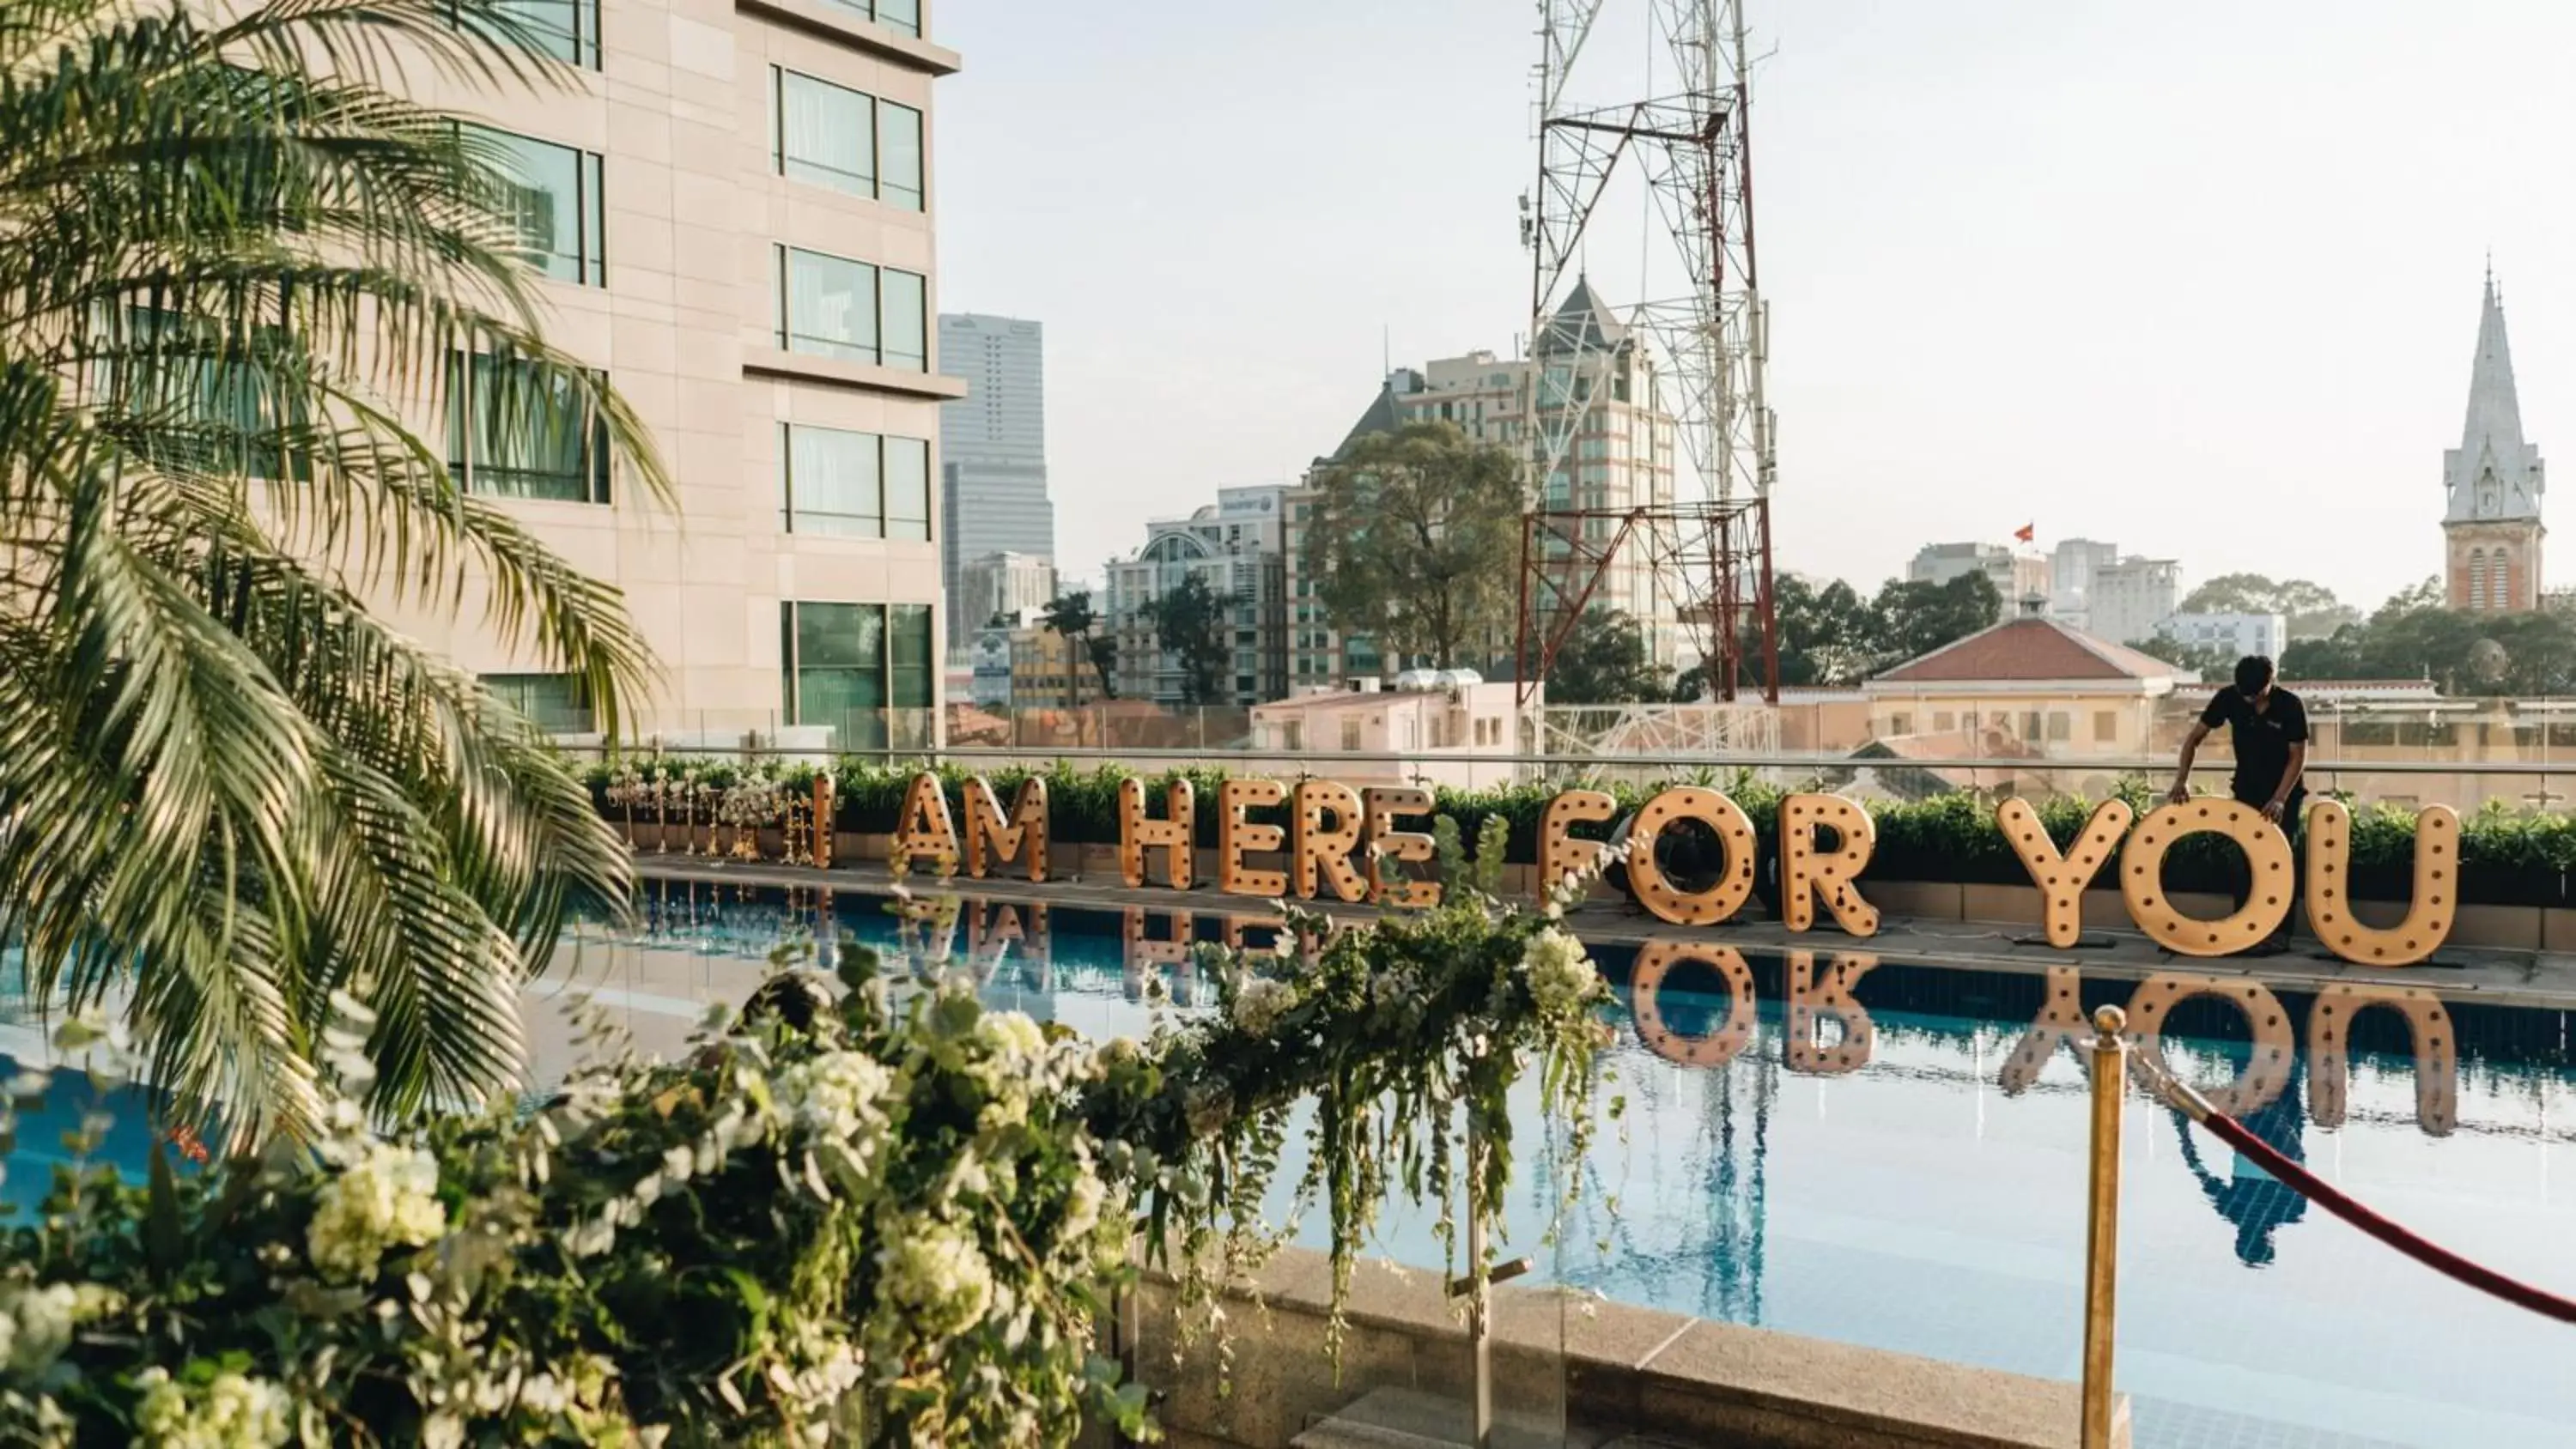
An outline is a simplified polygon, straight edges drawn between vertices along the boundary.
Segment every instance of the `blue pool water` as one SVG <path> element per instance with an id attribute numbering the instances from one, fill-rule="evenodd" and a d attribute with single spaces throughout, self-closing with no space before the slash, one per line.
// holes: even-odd
<path id="1" fill-rule="evenodd" d="M 1532 1254 L 1539 1276 L 1620 1302 L 2057 1379 L 2077 1377 L 2087 1101 L 2077 1054 L 2031 1032 L 2044 1013 L 2147 1004 L 2134 980 L 1916 965 L 1830 947 L 1807 953 L 1741 953 L 1742 1010 L 1720 963 L 1685 960 L 1641 973 L 1633 950 L 1595 949 L 1620 994 L 1609 1064 L 1629 1110 L 1596 1141 L 1558 1247 L 1539 1241 L 1558 1204 L 1560 1161 L 1536 1127 L 1524 1127 L 1505 1253 Z M 2571 1331 L 2449 1284 L 2306 1205 L 2225 1148 L 2133 1095 L 2125 1141 L 2119 1371 L 2147 1449 L 2560 1445 L 2576 1442 L 2576 1376 L 2563 1371 Z M 2272 1033 L 2259 1042 L 2236 1007 L 2204 997 L 2177 1002 L 2162 1022 L 2163 1058 L 2204 1089 L 2259 1077 L 2238 1114 L 2275 1146 L 2385 1213 L 2483 1261 L 2561 1292 L 2576 1292 L 2576 1183 L 2556 1183 L 2576 1113 L 2566 1014 L 2444 999 L 2456 1059 L 2418 1051 L 2403 1019 L 2383 1009 L 2357 1019 L 2348 1064 L 2307 1052 L 2315 999 L 2286 989 L 2253 1003 Z M 894 940 L 878 898 L 656 885 L 639 934 L 582 933 L 566 971 L 537 994 L 580 992 L 617 1015 L 644 1049 L 676 1051 L 711 1002 L 740 1003 L 780 941 Z M 1187 940 L 1268 933 L 1247 919 L 967 902 L 948 946 L 978 970 L 987 1001 L 1097 1035 L 1142 1035 L 1158 1009 L 1194 1010 L 1209 994 L 1184 965 Z M 32 1201 L 56 1136 L 88 1101 L 72 1077 L 52 1120 L 23 1132 L 4 1196 Z M 1390 1208 L 1376 1247 L 1396 1263 L 1435 1268 L 1442 1259 L 1426 1213 Z M 118 1096 L 107 1158 L 138 1168 L 149 1143 L 132 1097 Z M 540 1076 L 565 1069 L 576 1047 L 546 1010 L 534 1014 Z M 1173 1008 L 1148 1004 L 1153 975 L 1170 984 Z"/>
<path id="2" fill-rule="evenodd" d="M 1802 958 L 1742 952 L 1756 1004 L 1740 1050 L 1719 1047 L 1734 1002 L 1717 967 L 1685 961 L 1641 982 L 1632 950 L 1595 950 L 1620 994 L 1612 1064 L 1629 1111 L 1595 1143 L 1561 1247 L 1538 1245 L 1558 1191 L 1548 1145 L 1524 1138 L 1508 1251 L 1533 1253 L 1544 1276 L 1627 1303 L 2064 1380 L 2078 1376 L 2087 1099 L 2073 1049 L 2015 1060 L 2055 990 L 2074 1008 L 2141 1004 L 2135 980 L 1915 965 L 1829 947 Z M 2145 1446 L 2561 1445 L 2576 1441 L 2576 1376 L 2563 1371 L 2571 1331 L 2449 1284 L 2331 1219 L 2171 1114 L 2132 1096 L 2125 1148 L 2120 1370 Z M 2235 1006 L 2205 997 L 2177 1001 L 2162 1022 L 2161 1054 L 2204 1090 L 2259 1075 L 2238 1114 L 2267 1139 L 2354 1195 L 2446 1244 L 2556 1290 L 2576 1293 L 2576 1182 L 2558 1184 L 2576 1116 L 2566 1014 L 2444 999 L 2457 1064 L 2417 1056 L 2406 1021 L 2384 1009 L 2360 1017 L 2341 1088 L 2306 1049 L 2314 999 L 2286 989 L 2255 1003 L 2276 1034 L 2259 1044 Z M 1152 1023 L 1144 982 L 1159 971 L 1184 1010 L 1205 992 L 1176 962 L 1178 940 L 1221 938 L 1229 918 L 968 903 L 949 944 L 984 974 L 987 1000 L 1097 1034 L 1142 1034 Z M 601 1003 L 625 1002 L 639 1038 L 684 1033 L 696 1001 L 741 998 L 781 936 L 812 939 L 826 915 L 817 899 L 668 886 L 641 939 L 594 943 Z M 1434 1267 L 1441 1259 L 1424 1214 L 1390 1210 L 1379 1247 L 1396 1262 Z M 836 928 L 884 945 L 894 931 L 878 900 L 844 893 L 827 906 Z M 1791 1012 L 1787 997 L 1840 985 L 1855 1010 Z"/>

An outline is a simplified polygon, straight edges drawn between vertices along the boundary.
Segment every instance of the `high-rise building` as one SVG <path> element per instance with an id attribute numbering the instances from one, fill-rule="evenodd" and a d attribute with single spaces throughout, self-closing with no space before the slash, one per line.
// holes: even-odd
<path id="1" fill-rule="evenodd" d="M 2095 567 L 2087 597 L 2088 631 L 2097 638 L 2123 644 L 2150 640 L 2162 622 L 2174 615 L 2180 593 L 2180 569 L 2177 561 L 2151 559 L 2134 555 Z"/>
<path id="2" fill-rule="evenodd" d="M 1188 518 L 1149 521 L 1146 542 L 1133 557 L 1108 565 L 1104 617 L 1118 642 L 1119 696 L 1174 706 L 1184 701 L 1184 667 L 1178 653 L 1162 649 L 1148 608 L 1195 575 L 1224 606 L 1223 632 L 1229 655 L 1217 695 L 1200 704 L 1250 706 L 1287 693 L 1284 592 L 1284 484 L 1219 489 L 1217 503 L 1201 507 Z"/>
<path id="3" fill-rule="evenodd" d="M 975 314 L 954 314 L 938 317 L 942 354 L 951 373 L 967 380 L 970 392 L 941 411 L 943 570 L 950 597 L 958 597 L 967 563 L 993 553 L 1014 553 L 1054 562 L 1054 517 L 1047 487 L 1044 416 L 1043 329 L 1040 322 Z M 985 620 L 952 608 L 949 635 L 951 648 L 961 646 Z"/>
<path id="4" fill-rule="evenodd" d="M 1544 487 L 1544 508 L 1607 514 L 1674 500 L 1676 421 L 1661 405 L 1653 358 L 1593 290 L 1578 280 L 1540 339 L 1536 405 L 1545 423 L 1579 412 L 1581 420 L 1565 460 Z M 1533 362 L 1481 350 L 1393 371 L 1334 453 L 1315 460 L 1318 471 L 1341 457 L 1362 438 L 1426 421 L 1455 425 L 1470 439 L 1528 455 Z M 1326 622 L 1315 575 L 1303 555 L 1315 490 L 1301 486 L 1287 498 L 1288 676 L 1292 688 L 1332 686 L 1401 669 L 1407 661 L 1383 658 L 1370 639 L 1344 636 Z M 1672 581 L 1657 576 L 1643 540 L 1622 543 L 1609 562 L 1588 607 L 1624 612 L 1639 623 L 1654 662 L 1670 668 L 1687 662 L 1696 649 L 1684 628 Z M 1587 537 L 1610 538 L 1616 529 L 1607 516 L 1587 521 Z M 1506 633 L 1481 652 L 1508 659 L 1514 641 Z M 1551 557 L 1567 552 L 1561 538 L 1548 538 Z"/>
<path id="5" fill-rule="evenodd" d="M 841 0 L 829 5 L 737 6 L 730 0 L 566 0 L 529 13 L 545 48 L 581 73 L 568 91 L 474 90 L 454 79 L 418 77 L 420 100 L 488 118 L 536 199 L 520 211 L 556 344 L 604 371 L 652 432 L 674 478 L 677 519 L 608 468 L 594 432 L 509 409 L 474 409 L 475 392 L 504 382 L 501 358 L 458 357 L 453 374 L 466 401 L 443 425 L 452 466 L 466 490 L 493 497 L 575 566 L 620 589 L 665 681 L 622 722 L 633 732 L 735 738 L 754 730 L 850 747 L 935 740 L 942 687 L 936 648 L 942 591 L 935 503 L 940 407 L 967 389 L 943 373 L 935 335 L 935 183 L 927 148 L 934 82 L 958 70 L 958 54 L 926 40 L 921 0 Z M 475 608 L 455 612 L 424 603 L 391 611 L 403 626 L 568 733 L 591 723 L 580 683 L 500 644 Z"/>
<path id="6" fill-rule="evenodd" d="M 2087 628 L 2087 601 L 2094 571 L 2103 566 L 2116 562 L 2119 556 L 2117 544 L 2078 538 L 2061 541 L 2052 552 L 2050 563 L 2052 597 L 2051 614 L 2079 630 Z"/>
<path id="7" fill-rule="evenodd" d="M 2491 271 L 2487 275 L 2461 446 L 2444 454 L 2447 601 L 2453 608 L 2478 610 L 2530 610 L 2539 606 L 2542 590 L 2544 466 L 2537 445 L 2524 440 L 2500 294 Z"/>
<path id="8" fill-rule="evenodd" d="M 1041 608 L 1057 596 L 1058 588 L 1054 563 L 1048 558 L 1012 552 L 994 552 L 969 560 L 961 567 L 958 587 L 950 597 L 951 616 L 975 620 L 976 630 L 969 631 L 971 637 L 997 615 L 1009 615 Z"/>
<path id="9" fill-rule="evenodd" d="M 2019 553 L 2000 545 L 1965 542 L 1926 544 L 1908 564 L 1908 581 L 1939 585 L 1969 574 L 1982 573 L 1991 581 L 2004 604 L 2004 617 L 2018 616 L 2025 601 L 2034 597 L 2047 600 L 2051 593 L 2051 560 L 2035 553 Z"/>

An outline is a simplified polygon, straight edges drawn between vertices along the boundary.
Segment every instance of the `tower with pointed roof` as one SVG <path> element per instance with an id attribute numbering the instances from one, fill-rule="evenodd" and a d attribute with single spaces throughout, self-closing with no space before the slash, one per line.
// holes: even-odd
<path id="1" fill-rule="evenodd" d="M 2533 610 L 2540 605 L 2542 580 L 2544 466 L 2537 446 L 2524 440 L 2500 294 L 2491 267 L 2486 275 L 2472 376 L 2461 445 L 2444 453 L 2446 594 L 2451 607 L 2479 611 Z"/>

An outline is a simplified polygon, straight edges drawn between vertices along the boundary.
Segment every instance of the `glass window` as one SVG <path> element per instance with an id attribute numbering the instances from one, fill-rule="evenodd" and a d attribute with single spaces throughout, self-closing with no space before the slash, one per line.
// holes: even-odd
<path id="1" fill-rule="evenodd" d="M 774 159 L 779 175 L 870 198 L 877 194 L 875 110 L 870 97 L 861 92 L 787 70 L 776 69 Z"/>
<path id="2" fill-rule="evenodd" d="M 890 437 L 883 440 L 884 495 L 885 501 L 884 536 L 890 539 L 928 541 L 931 536 L 931 493 L 928 461 L 929 447 L 925 440 Z"/>
<path id="3" fill-rule="evenodd" d="M 875 0 L 874 15 L 878 23 L 906 35 L 918 37 L 921 31 L 920 0 Z"/>
<path id="4" fill-rule="evenodd" d="M 789 723 L 847 727 L 853 715 L 868 715 L 886 705 L 885 610 L 881 605 L 789 602 L 782 604 L 782 636 L 787 649 L 784 708 Z"/>
<path id="5" fill-rule="evenodd" d="M 508 184 L 507 203 L 521 236 L 525 261 L 546 276 L 590 286 L 604 286 L 602 159 L 599 155 L 515 134 L 467 126 L 469 148 L 476 159 L 497 169 Z"/>
<path id="6" fill-rule="evenodd" d="M 494 8 L 508 17 L 519 32 L 509 38 L 525 42 L 530 49 L 577 67 L 595 70 L 600 69 L 600 6 L 597 0 L 496 0 Z M 449 12 L 451 21 L 461 12 L 451 6 Z"/>
<path id="7" fill-rule="evenodd" d="M 783 524 L 787 532 L 819 535 L 877 537 L 883 534 L 883 504 L 879 438 L 872 434 L 808 426 L 784 425 Z"/>
<path id="8" fill-rule="evenodd" d="M 287 476 L 278 434 L 308 422 L 300 387 L 292 397 L 261 356 L 284 339 L 278 329 L 257 324 L 246 333 L 234 327 L 145 306 L 127 308 L 129 374 L 137 385 L 123 392 L 123 406 L 171 415 L 164 427 L 155 430 L 156 457 L 191 470 L 230 470 L 248 477 L 274 480 Z M 309 482 L 310 458 L 298 450 L 292 476 Z"/>
<path id="9" fill-rule="evenodd" d="M 926 308 L 926 280 L 920 275 L 887 269 L 882 274 L 883 300 L 883 365 L 917 371 L 926 370 L 928 327 Z"/>
<path id="10" fill-rule="evenodd" d="M 555 734 L 581 734 L 594 732 L 595 722 L 585 681 L 578 675 L 565 673 L 489 674 L 480 678 L 487 691 L 542 730 Z"/>
<path id="11" fill-rule="evenodd" d="M 779 249 L 780 321 L 778 339 L 783 350 L 920 371 L 927 367 L 926 282 L 922 276 L 782 245 Z"/>
<path id="12" fill-rule="evenodd" d="M 876 126 L 881 187 L 878 196 L 886 204 L 913 211 L 924 210 L 923 117 L 918 110 L 888 101 L 878 102 Z"/>
<path id="13" fill-rule="evenodd" d="M 875 266 L 794 248 L 781 248 L 782 287 L 781 346 L 789 351 L 870 363 L 878 361 Z"/>
<path id="14" fill-rule="evenodd" d="M 447 432 L 449 469 L 464 491 L 497 496 L 605 504 L 611 501 L 607 423 L 569 378 L 524 361 L 485 354 L 451 354 L 448 377 Z M 593 374 L 595 386 L 606 386 L 603 374 Z"/>
<path id="15" fill-rule="evenodd" d="M 2116 741 L 2118 734 L 2118 714 L 2114 711 L 2096 711 L 2093 715 L 2093 737 L 2096 742 L 2107 743 Z"/>
<path id="16" fill-rule="evenodd" d="M 895 605 L 889 606 L 890 705 L 897 710 L 928 710 L 933 703 L 933 673 L 936 663 L 931 624 L 932 608 L 927 605 Z"/>

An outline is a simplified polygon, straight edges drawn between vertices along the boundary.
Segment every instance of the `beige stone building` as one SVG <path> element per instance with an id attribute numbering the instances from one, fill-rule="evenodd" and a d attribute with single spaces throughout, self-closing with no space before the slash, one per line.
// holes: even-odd
<path id="1" fill-rule="evenodd" d="M 424 99 L 487 118 L 528 190 L 524 223 L 556 343 L 603 370 L 651 428 L 674 481 L 676 508 L 661 511 L 603 463 L 596 436 L 575 422 L 498 428 L 473 417 L 472 398 L 504 381 L 489 358 L 456 360 L 468 404 L 444 420 L 450 460 L 473 491 L 496 496 L 575 566 L 620 588 L 666 674 L 627 732 L 715 744 L 757 731 L 816 746 L 934 739 L 941 705 L 941 557 L 935 509 L 940 405 L 966 389 L 940 372 L 936 342 L 932 88 L 960 59 L 931 41 L 919 0 L 537 0 L 524 8 L 574 70 L 571 89 L 531 97 L 415 87 Z M 501 650 L 470 604 L 460 617 L 417 611 L 404 622 L 559 729 L 579 733 L 592 723 L 573 682 Z"/>

